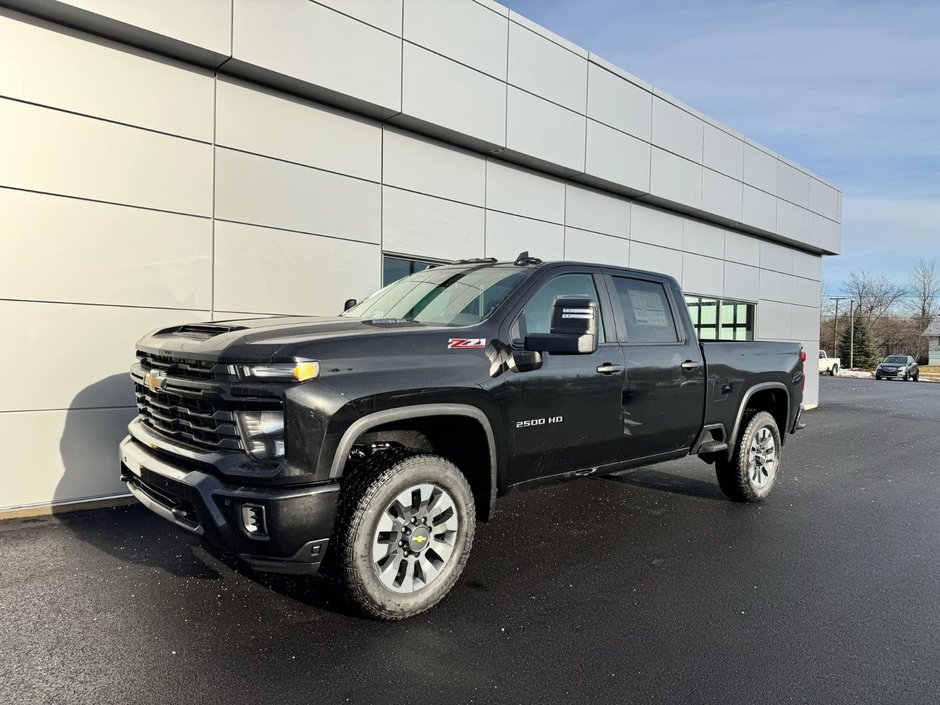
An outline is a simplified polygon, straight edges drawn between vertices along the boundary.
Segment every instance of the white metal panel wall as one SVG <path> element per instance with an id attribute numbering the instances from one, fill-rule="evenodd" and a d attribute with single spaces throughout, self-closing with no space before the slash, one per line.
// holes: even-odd
<path id="1" fill-rule="evenodd" d="M 629 198 L 656 187 L 691 208 L 710 203 L 734 221 L 729 186 L 741 190 L 742 218 L 771 233 L 782 219 L 806 220 L 811 245 L 831 250 L 839 247 L 839 191 L 787 163 L 657 93 L 663 125 L 655 126 L 652 87 L 490 2 L 459 1 L 461 17 L 484 33 L 505 65 L 463 40 L 451 17 L 418 0 L 403 0 L 398 15 L 369 2 L 235 3 L 235 56 L 265 68 L 255 79 L 285 72 L 387 110 L 370 118 L 261 85 L 6 11 L 0 11 L 0 208 L 0 318 L 18 341 L 0 352 L 0 442 L 16 454 L 0 468 L 0 510 L 121 493 L 113 451 L 135 409 L 127 372 L 136 338 L 151 329 L 186 321 L 253 314 L 334 313 L 347 297 L 360 297 L 380 286 L 382 251 L 445 259 L 486 255 L 511 258 L 523 249 L 547 259 L 564 257 L 626 265 L 670 273 L 691 293 L 759 302 L 758 336 L 798 340 L 815 352 L 821 258 L 735 230 L 728 222 L 707 222 Z M 229 3 L 174 3 L 155 15 L 139 1 L 79 0 L 66 4 L 87 13 L 113 13 L 114 25 L 98 25 L 102 33 L 126 25 L 187 43 L 201 63 L 232 51 L 216 24 L 227 22 Z M 482 141 L 458 147 L 378 120 L 408 109 L 449 139 L 459 132 Z M 514 148 L 540 160 L 552 174 L 514 164 Z M 333 52 L 326 68 L 313 46 L 292 46 L 320 37 Z M 549 65 L 566 78 L 563 86 L 546 81 L 541 70 Z M 816 401 L 815 370 L 811 367 L 806 401 Z M 496 155 L 467 146 L 508 145 Z M 264 26 L 281 40 L 261 36 Z"/>

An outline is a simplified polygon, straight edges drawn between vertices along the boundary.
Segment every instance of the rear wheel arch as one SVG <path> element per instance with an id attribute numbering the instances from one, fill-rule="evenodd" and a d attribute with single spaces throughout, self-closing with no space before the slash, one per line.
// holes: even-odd
<path id="1" fill-rule="evenodd" d="M 472 490 L 479 520 L 488 520 L 493 514 L 497 492 L 497 455 L 495 438 L 490 420 L 482 410 L 469 404 L 444 403 L 407 406 L 379 411 L 362 417 L 353 422 L 343 434 L 332 462 L 330 478 L 340 479 L 347 470 L 350 452 L 358 442 L 392 442 L 417 451 L 437 454 L 455 464 L 465 476 Z"/>
<path id="2" fill-rule="evenodd" d="M 774 418 L 780 431 L 781 439 L 785 440 L 788 430 L 791 407 L 790 392 L 784 384 L 777 382 L 758 384 L 747 391 L 740 405 L 734 428 L 730 437 L 731 441 L 727 457 L 730 459 L 739 440 L 745 415 L 748 410 L 765 411 L 771 414 Z"/>

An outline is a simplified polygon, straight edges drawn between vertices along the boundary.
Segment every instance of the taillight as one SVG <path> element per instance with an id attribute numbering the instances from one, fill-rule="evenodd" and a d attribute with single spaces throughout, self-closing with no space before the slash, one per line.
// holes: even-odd
<path id="1" fill-rule="evenodd" d="M 804 364 L 807 360 L 807 355 L 805 349 L 801 349 L 801 360 Z"/>

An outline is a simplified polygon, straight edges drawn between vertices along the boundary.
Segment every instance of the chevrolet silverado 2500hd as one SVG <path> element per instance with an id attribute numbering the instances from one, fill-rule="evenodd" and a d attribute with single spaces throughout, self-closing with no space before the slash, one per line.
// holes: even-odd
<path id="1" fill-rule="evenodd" d="M 393 283 L 336 317 L 273 317 L 182 325 L 155 331 L 140 340 L 131 373 L 140 410 L 120 448 L 122 479 L 142 504 L 179 527 L 239 556 L 256 570 L 301 573 L 326 572 L 339 579 L 357 608 L 374 617 L 395 619 L 417 614 L 438 602 L 456 582 L 470 553 L 476 522 L 492 515 L 497 497 L 515 490 L 588 474 L 604 474 L 696 454 L 715 466 L 720 489 L 734 501 L 764 500 L 779 477 L 782 445 L 801 426 L 804 356 L 800 344 L 781 342 L 698 342 L 678 283 L 669 276 L 601 265 L 570 262 L 544 263 L 523 253 L 517 261 L 469 260 L 429 269 Z"/>

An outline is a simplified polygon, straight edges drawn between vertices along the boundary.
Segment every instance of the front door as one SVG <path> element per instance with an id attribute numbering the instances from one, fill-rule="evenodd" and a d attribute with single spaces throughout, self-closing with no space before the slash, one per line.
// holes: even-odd
<path id="1" fill-rule="evenodd" d="M 542 354 L 542 367 L 534 370 L 510 373 L 507 378 L 508 429 L 511 484 L 518 483 L 610 463 L 616 461 L 620 436 L 621 391 L 623 383 L 623 360 L 621 347 L 606 329 L 613 319 L 602 278 L 588 270 L 576 269 L 556 273 L 531 296 L 518 314 L 509 318 L 508 336 L 516 349 L 520 348 L 527 334 L 549 332 L 553 304 L 558 297 L 586 297 L 598 302 L 600 316 L 598 322 L 598 344 L 595 352 L 582 354 Z"/>
<path id="2" fill-rule="evenodd" d="M 673 300 L 661 279 L 610 275 L 608 282 L 624 353 L 625 375 L 623 394 L 623 441 L 620 446 L 620 460 L 629 461 L 690 450 L 703 425 L 705 391 L 705 366 L 700 346 L 692 331 L 684 331 L 678 322 L 683 320 L 676 307 L 685 303 Z"/>

